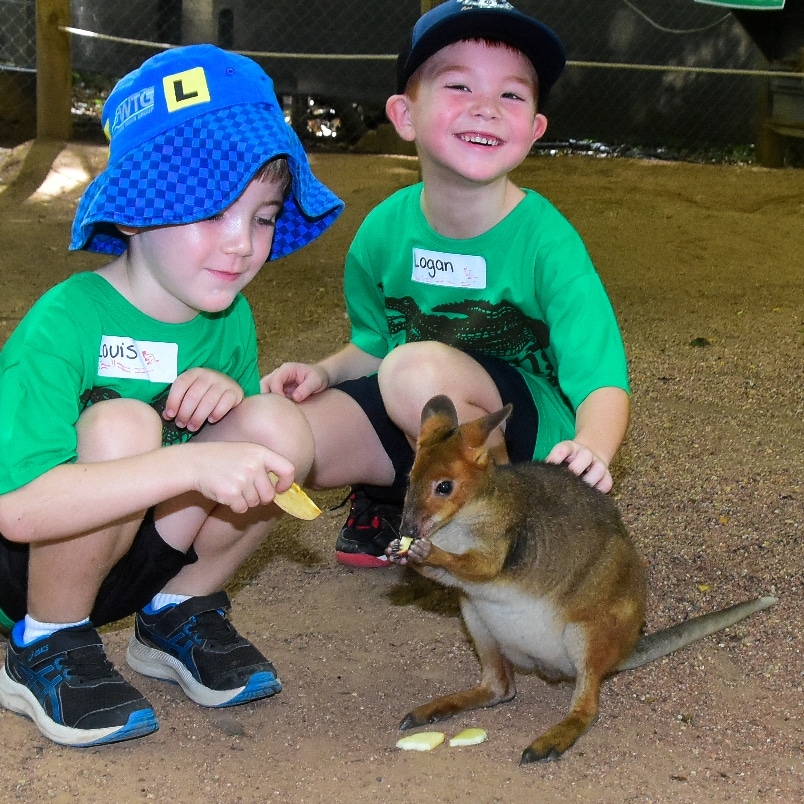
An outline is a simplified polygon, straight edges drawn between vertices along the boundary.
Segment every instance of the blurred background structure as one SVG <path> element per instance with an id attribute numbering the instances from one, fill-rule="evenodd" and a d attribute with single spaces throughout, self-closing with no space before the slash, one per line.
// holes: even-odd
<path id="1" fill-rule="evenodd" d="M 351 146 L 384 121 L 383 102 L 394 90 L 394 58 L 422 10 L 438 3 L 411 0 L 172 0 L 0 0 L 0 143 L 35 135 L 38 116 L 57 113 L 59 74 L 67 71 L 72 84 L 69 123 L 71 133 L 97 118 L 98 108 L 113 82 L 163 47 L 207 41 L 253 56 L 271 75 L 293 125 L 305 138 Z M 756 150 L 761 163 L 783 165 L 790 149 L 799 148 L 804 136 L 804 0 L 786 0 L 782 10 L 743 8 L 693 0 L 515 0 L 516 8 L 543 19 L 566 43 L 570 65 L 552 93 L 546 112 L 550 121 L 547 146 L 564 143 L 598 143 L 613 147 Z M 56 93 L 47 104 L 41 101 L 49 86 Z M 63 124 L 43 133 L 65 134 Z"/>

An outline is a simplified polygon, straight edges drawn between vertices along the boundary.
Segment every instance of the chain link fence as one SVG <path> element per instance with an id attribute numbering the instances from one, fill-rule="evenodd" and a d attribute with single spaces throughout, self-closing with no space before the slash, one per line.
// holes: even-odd
<path id="1" fill-rule="evenodd" d="M 768 85 L 768 59 L 736 16 L 726 8 L 685 0 L 514 0 L 519 9 L 537 16 L 557 31 L 567 46 L 569 67 L 549 98 L 550 141 L 588 141 L 679 148 L 746 146 L 754 142 Z M 99 101 L 114 81 L 165 46 L 208 41 L 252 56 L 271 74 L 298 131 L 306 136 L 352 142 L 384 120 L 384 100 L 394 89 L 394 60 L 422 8 L 417 0 L 190 0 L 72 0 L 71 11 L 72 63 L 78 89 L 90 85 Z M 0 0 L 0 71 L 35 71 L 35 0 Z M 96 112 L 89 97 L 77 111 Z"/>
<path id="2" fill-rule="evenodd" d="M 36 53 L 35 46 L 36 31 L 35 26 L 35 3 L 31 0 L 0 0 L 0 70 L 4 71 L 35 72 Z"/>

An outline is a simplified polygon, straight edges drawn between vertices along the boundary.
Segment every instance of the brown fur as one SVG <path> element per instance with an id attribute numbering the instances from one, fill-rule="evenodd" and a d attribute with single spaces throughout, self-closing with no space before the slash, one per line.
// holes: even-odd
<path id="1" fill-rule="evenodd" d="M 522 763 L 559 758 L 596 721 L 601 681 L 625 665 L 636 666 L 632 654 L 640 639 L 645 613 L 646 583 L 643 563 L 636 551 L 612 499 L 590 487 L 564 467 L 535 462 L 511 466 L 494 466 L 485 444 L 490 433 L 508 417 L 512 406 L 459 427 L 455 409 L 449 397 L 434 397 L 425 407 L 402 520 L 402 535 L 416 537 L 406 559 L 420 574 L 459 590 L 461 611 L 481 663 L 481 681 L 477 687 L 430 701 L 407 714 L 399 728 L 406 729 L 432 723 L 473 708 L 490 706 L 512 699 L 516 694 L 514 668 L 538 672 L 547 679 L 575 678 L 575 689 L 568 715 L 535 739 L 522 755 Z M 661 649 L 665 654 L 713 630 L 703 625 Z M 720 628 L 751 613 L 740 611 Z"/>

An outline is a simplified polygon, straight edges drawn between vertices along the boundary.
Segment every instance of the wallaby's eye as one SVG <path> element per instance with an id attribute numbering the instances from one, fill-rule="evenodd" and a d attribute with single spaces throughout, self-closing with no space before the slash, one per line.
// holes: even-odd
<path id="1" fill-rule="evenodd" d="M 452 493 L 454 486 L 453 482 L 449 480 L 442 480 L 436 484 L 435 489 L 435 494 L 438 496 L 448 496 Z"/>

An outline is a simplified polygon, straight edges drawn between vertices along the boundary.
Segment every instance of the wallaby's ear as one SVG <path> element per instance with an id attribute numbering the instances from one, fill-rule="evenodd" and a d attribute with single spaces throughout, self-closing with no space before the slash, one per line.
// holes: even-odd
<path id="1" fill-rule="evenodd" d="M 513 410 L 513 406 L 509 403 L 499 410 L 489 414 L 481 418 L 465 424 L 460 428 L 462 437 L 464 441 L 470 448 L 477 449 L 483 446 L 492 432 L 506 420 Z"/>
<path id="2" fill-rule="evenodd" d="M 489 435 L 511 414 L 513 407 L 510 403 L 501 409 L 459 427 L 456 409 L 451 399 L 445 395 L 439 395 L 430 399 L 423 408 L 418 443 L 419 447 L 445 441 L 458 431 L 467 454 L 476 464 L 484 466 L 488 459 L 488 451 L 485 446 Z"/>
<path id="3" fill-rule="evenodd" d="M 484 419 L 486 423 L 487 437 L 510 416 L 513 410 L 513 404 L 508 402 L 501 410 L 488 414 Z"/>
<path id="4" fill-rule="evenodd" d="M 422 426 L 428 418 L 436 415 L 448 418 L 454 427 L 458 426 L 457 412 L 453 402 L 447 395 L 439 395 L 431 398 L 425 405 L 422 411 L 421 418 Z"/>
<path id="5" fill-rule="evenodd" d="M 489 414 L 481 418 L 465 424 L 460 427 L 460 432 L 465 456 L 480 468 L 484 468 L 489 464 L 490 456 L 487 441 L 489 436 L 511 413 L 513 406 L 509 404 L 500 410 Z"/>
<path id="6" fill-rule="evenodd" d="M 430 445 L 434 443 L 444 441 L 456 432 L 458 428 L 458 421 L 456 409 L 451 399 L 445 395 L 439 395 L 430 399 L 425 405 L 422 411 L 420 432 L 418 438 L 418 446 Z"/>

